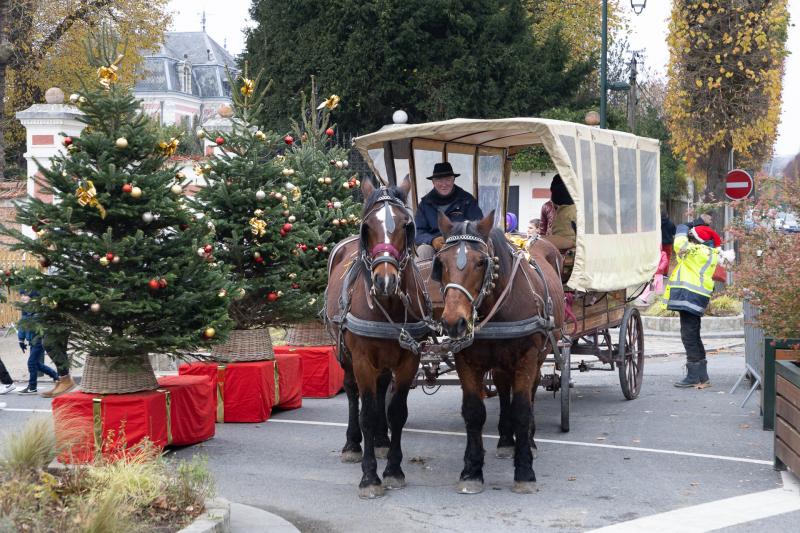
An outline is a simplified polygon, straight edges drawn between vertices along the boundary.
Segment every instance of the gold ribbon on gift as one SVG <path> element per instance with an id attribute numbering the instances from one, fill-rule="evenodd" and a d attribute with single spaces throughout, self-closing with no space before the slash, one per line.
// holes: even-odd
<path id="1" fill-rule="evenodd" d="M 95 397 L 93 400 L 93 426 L 94 448 L 95 456 L 99 458 L 102 454 L 103 436 L 102 404 L 102 397 Z"/>
<path id="2" fill-rule="evenodd" d="M 265 221 L 254 217 L 249 220 L 249 224 L 251 227 L 251 231 L 253 235 L 261 236 L 265 235 L 266 231 L 266 227 L 267 225 Z"/>
<path id="3" fill-rule="evenodd" d="M 226 365 L 218 365 L 217 370 L 217 422 L 220 423 L 224 423 L 224 391 L 225 371 Z"/>
<path id="4" fill-rule="evenodd" d="M 108 90 L 112 84 L 116 83 L 118 79 L 117 70 L 118 72 L 118 65 L 124 56 L 121 53 L 111 65 L 99 67 L 97 71 L 99 84 Z"/>
<path id="5" fill-rule="evenodd" d="M 171 445 L 173 441 L 171 426 L 171 394 L 169 390 L 163 389 L 157 389 L 157 393 L 158 392 L 165 394 L 166 418 L 167 440 L 167 445 Z"/>
<path id="6" fill-rule="evenodd" d="M 168 141 L 160 141 L 158 146 L 164 156 L 171 157 L 177 150 L 180 143 L 178 139 L 173 137 Z"/>
<path id="7" fill-rule="evenodd" d="M 273 361 L 274 375 L 274 381 L 275 385 L 274 386 L 275 394 L 274 405 L 276 406 L 280 403 L 279 384 L 279 372 L 277 359 Z"/>
<path id="8" fill-rule="evenodd" d="M 83 185 L 79 185 L 75 193 L 79 203 L 82 207 L 88 205 L 97 209 L 99 212 L 102 219 L 106 218 L 106 210 L 99 202 L 96 197 L 97 196 L 97 192 L 91 180 L 85 180 L 85 188 Z"/>
<path id="9" fill-rule="evenodd" d="M 249 97 L 253 95 L 255 86 L 254 80 L 246 78 L 242 78 L 243 84 L 240 90 L 241 94 L 245 97 Z"/>

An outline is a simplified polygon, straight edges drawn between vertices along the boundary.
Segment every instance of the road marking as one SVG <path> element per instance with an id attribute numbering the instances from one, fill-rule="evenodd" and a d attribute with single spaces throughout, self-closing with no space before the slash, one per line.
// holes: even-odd
<path id="1" fill-rule="evenodd" d="M 773 466 L 772 461 L 738 457 L 671 450 L 595 443 L 564 440 L 536 438 L 537 443 L 542 443 L 599 448 L 672 455 L 746 463 Z M 277 419 L 272 418 L 267 422 L 338 427 L 347 427 L 346 423 L 315 421 Z M 466 433 L 458 432 L 404 428 L 404 432 L 437 435 L 466 437 Z M 4 411 L 48 413 L 52 410 L 38 409 L 5 408 Z M 484 434 L 484 438 L 499 439 L 499 435 Z"/>
<path id="2" fill-rule="evenodd" d="M 53 411 L 49 409 L 34 409 L 12 408 L 8 408 L 0 405 L 0 410 L 4 411 L 13 412 L 22 412 L 45 413 L 50 413 Z"/>
<path id="3" fill-rule="evenodd" d="M 710 502 L 653 515 L 592 530 L 592 533 L 638 533 L 644 531 L 651 533 L 698 533 L 716 530 L 800 510 L 800 498 L 795 491 L 779 488 Z"/>
<path id="4" fill-rule="evenodd" d="M 671 450 L 628 446 L 550 439 L 537 438 L 536 443 L 545 443 L 624 450 L 629 451 L 664 454 L 737 462 L 773 466 L 772 461 L 738 457 Z M 345 423 L 280 419 L 270 419 L 269 422 L 326 426 L 347 427 Z M 466 437 L 466 433 L 458 432 L 404 428 L 404 432 L 438 435 Z M 499 435 L 483 434 L 485 438 L 499 439 Z"/>

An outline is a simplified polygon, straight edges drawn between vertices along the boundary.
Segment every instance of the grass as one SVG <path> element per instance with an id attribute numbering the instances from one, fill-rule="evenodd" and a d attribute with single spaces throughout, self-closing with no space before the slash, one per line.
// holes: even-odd
<path id="1" fill-rule="evenodd" d="M 198 456 L 188 461 L 172 461 L 162 456 L 159 449 L 147 441 L 136 447 L 135 451 L 113 461 L 98 458 L 90 465 L 75 467 L 51 467 L 51 461 L 65 449 L 59 446 L 63 436 L 60 429 L 57 440 L 53 422 L 45 417 L 31 420 L 19 433 L 7 437 L 0 459 L 0 532 L 10 531 L 74 533 L 101 533 L 167 531 L 177 531 L 202 512 L 205 499 L 213 495 L 214 483 L 205 458 Z M 56 422 L 59 428 L 70 425 L 61 420 Z"/>

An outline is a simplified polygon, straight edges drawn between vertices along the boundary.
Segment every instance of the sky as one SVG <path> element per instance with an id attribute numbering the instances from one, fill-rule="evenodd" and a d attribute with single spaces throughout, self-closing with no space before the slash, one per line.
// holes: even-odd
<path id="1" fill-rule="evenodd" d="M 171 31 L 199 31 L 201 27 L 201 12 L 206 12 L 206 30 L 213 39 L 222 44 L 233 54 L 241 52 L 244 46 L 243 30 L 252 24 L 249 14 L 250 0 L 226 0 L 222 2 L 207 0 L 170 0 L 169 7 L 175 13 Z M 787 56 L 783 90 L 783 105 L 775 151 L 779 155 L 789 155 L 800 151 L 800 97 L 792 96 L 800 94 L 800 0 L 789 0 L 789 9 L 792 23 L 786 49 L 794 53 Z M 643 12 L 637 16 L 631 11 L 627 0 L 619 0 L 624 10 L 630 17 L 631 49 L 645 51 L 647 69 L 656 75 L 665 75 L 668 53 L 666 41 L 667 25 L 672 3 L 668 0 L 649 0 Z"/>

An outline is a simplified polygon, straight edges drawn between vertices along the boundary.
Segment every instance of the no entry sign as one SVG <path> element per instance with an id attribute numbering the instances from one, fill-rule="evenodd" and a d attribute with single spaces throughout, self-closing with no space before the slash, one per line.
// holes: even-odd
<path id="1" fill-rule="evenodd" d="M 740 169 L 735 169 L 727 173 L 726 180 L 726 184 L 725 193 L 728 198 L 732 200 L 740 200 L 750 195 L 753 189 L 753 179 L 747 171 Z"/>

